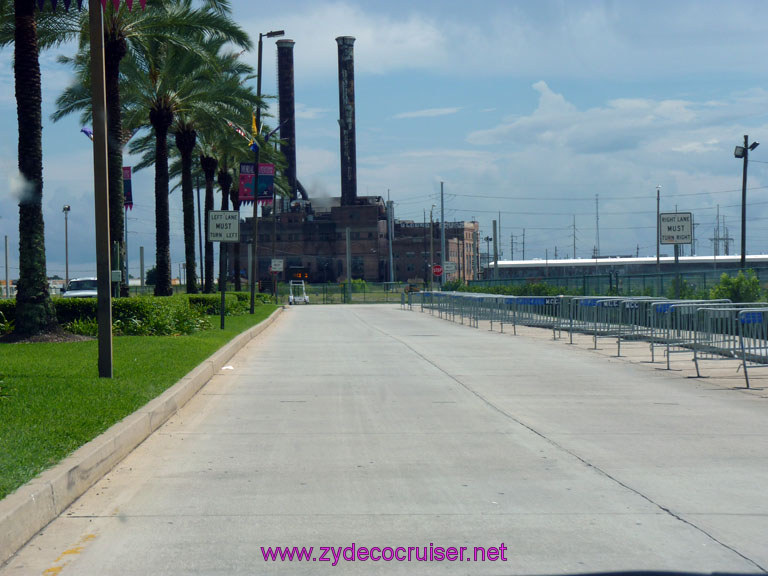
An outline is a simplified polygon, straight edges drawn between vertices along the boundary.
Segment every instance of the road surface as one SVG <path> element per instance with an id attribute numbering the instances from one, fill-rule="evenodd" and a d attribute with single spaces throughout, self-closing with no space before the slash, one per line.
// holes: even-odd
<path id="1" fill-rule="evenodd" d="M 538 574 L 633 569 L 760 572 L 768 566 L 768 406 L 766 398 L 601 356 L 568 344 L 478 330 L 389 305 L 291 307 L 275 324 L 247 346 L 191 402 L 0 570 L 2 576 L 21 574 L 103 575 L 278 574 Z M 313 546 L 309 561 L 264 561 L 263 548 Z M 370 560 L 389 548 L 392 560 Z M 425 547 L 432 547 L 432 561 L 421 561 Z M 449 562 L 449 548 L 464 555 Z"/>

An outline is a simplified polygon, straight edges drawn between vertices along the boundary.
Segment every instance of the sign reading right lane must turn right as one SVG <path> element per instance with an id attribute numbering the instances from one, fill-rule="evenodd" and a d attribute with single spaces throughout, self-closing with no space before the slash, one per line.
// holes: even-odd
<path id="1" fill-rule="evenodd" d="M 692 236 L 693 222 L 692 213 L 688 212 L 678 212 L 676 213 L 661 213 L 659 226 L 660 240 L 660 244 L 692 244 Z"/>

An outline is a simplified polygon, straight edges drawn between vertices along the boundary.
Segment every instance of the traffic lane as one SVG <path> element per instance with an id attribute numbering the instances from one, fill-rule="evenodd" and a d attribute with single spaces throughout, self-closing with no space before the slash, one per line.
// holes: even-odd
<path id="1" fill-rule="evenodd" d="M 768 548 L 762 535 L 768 532 L 768 501 L 764 489 L 768 480 L 768 434 L 764 398 L 693 379 L 685 378 L 676 373 L 593 354 L 558 341 L 523 338 L 480 330 L 473 333 L 488 348 L 497 339 L 514 368 L 483 371 L 486 358 L 476 357 L 472 349 L 462 345 L 460 334 L 454 354 L 445 355 L 436 365 L 517 421 L 538 432 L 557 445 L 627 485 L 682 518 L 687 519 L 723 544 L 739 550 L 762 567 L 768 566 Z M 393 336 L 427 357 L 437 357 L 441 349 L 432 342 L 409 338 L 407 332 L 388 327 Z M 434 322 L 448 323 L 432 316 Z"/>

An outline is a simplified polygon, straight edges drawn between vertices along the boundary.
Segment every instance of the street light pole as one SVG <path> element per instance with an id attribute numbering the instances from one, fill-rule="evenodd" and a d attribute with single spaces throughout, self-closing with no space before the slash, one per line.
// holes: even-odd
<path id="1" fill-rule="evenodd" d="M 735 148 L 734 155 L 737 158 L 743 158 L 742 202 L 741 211 L 741 251 L 740 268 L 743 270 L 746 266 L 746 195 L 747 181 L 748 159 L 749 152 L 757 148 L 759 142 L 755 141 L 750 145 L 748 139 L 748 135 L 744 135 L 744 147 L 738 146 Z"/>
<path id="2" fill-rule="evenodd" d="M 660 193 L 661 185 L 657 185 L 656 189 L 657 195 L 657 207 L 656 230 L 656 246 L 657 250 L 656 259 L 656 266 L 657 278 L 656 282 L 657 286 L 657 296 L 660 295 L 661 286 L 660 265 Z"/>
<path id="3" fill-rule="evenodd" d="M 253 134 L 255 147 L 254 156 L 253 206 L 252 223 L 251 263 L 250 278 L 250 314 L 254 314 L 255 310 L 255 291 L 256 287 L 258 270 L 257 249 L 257 239 L 258 229 L 257 214 L 258 198 L 257 200 L 260 152 L 258 140 L 258 134 Z M 257 57 L 257 99 L 260 100 L 261 96 L 262 64 L 262 55 L 263 37 L 271 38 L 285 35 L 283 30 L 271 31 L 265 34 L 259 33 Z M 255 115 L 256 119 L 256 128 L 260 131 L 260 122 L 261 110 L 258 101 Z"/>
<path id="4" fill-rule="evenodd" d="M 68 214 L 71 208 L 70 205 L 64 205 L 62 210 L 64 214 L 65 218 L 65 290 L 68 286 L 69 281 L 68 262 Z"/>

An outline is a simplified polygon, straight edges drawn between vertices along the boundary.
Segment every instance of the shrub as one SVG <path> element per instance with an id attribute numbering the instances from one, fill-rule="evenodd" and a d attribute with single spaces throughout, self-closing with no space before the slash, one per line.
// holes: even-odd
<path id="1" fill-rule="evenodd" d="M 5 316 L 1 310 L 0 313 L 0 335 L 9 333 L 13 331 L 14 327 L 14 320 L 8 320 Z"/>
<path id="2" fill-rule="evenodd" d="M 733 303 L 750 302 L 756 302 L 760 300 L 762 293 L 759 280 L 754 271 L 750 269 L 745 276 L 744 271 L 739 271 L 736 277 L 731 277 L 726 273 L 722 274 L 719 284 L 713 287 L 710 291 L 710 297 L 714 299 L 729 298 Z"/>
<path id="3" fill-rule="evenodd" d="M 75 319 L 63 325 L 64 330 L 73 334 L 96 337 L 98 334 L 98 324 L 96 319 L 92 318 L 87 318 L 83 319 Z"/>
<path id="4" fill-rule="evenodd" d="M 97 310 L 97 298 L 67 298 L 55 297 L 53 301 L 56 312 L 57 319 L 60 325 L 64 326 L 75 320 L 90 319 L 96 318 Z"/>
<path id="5" fill-rule="evenodd" d="M 4 299 L 0 301 L 0 312 L 4 317 L 6 321 L 10 322 L 15 321 L 16 309 L 16 299 Z"/>

